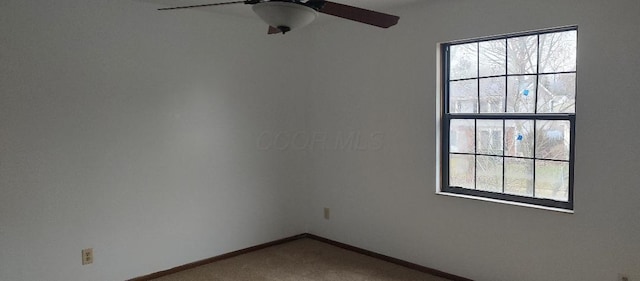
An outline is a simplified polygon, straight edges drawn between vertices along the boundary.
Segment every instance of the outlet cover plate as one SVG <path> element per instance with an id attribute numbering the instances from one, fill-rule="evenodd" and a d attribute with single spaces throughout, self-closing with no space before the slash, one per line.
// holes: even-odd
<path id="1" fill-rule="evenodd" d="M 93 262 L 93 250 L 92 248 L 82 249 L 82 265 L 86 265 L 94 263 Z"/>

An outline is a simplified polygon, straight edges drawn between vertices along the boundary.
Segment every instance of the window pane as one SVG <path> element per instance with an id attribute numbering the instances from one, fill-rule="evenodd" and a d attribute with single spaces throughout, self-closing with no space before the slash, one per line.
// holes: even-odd
<path id="1" fill-rule="evenodd" d="M 488 78 L 480 79 L 480 113 L 501 113 L 505 112 L 505 106 L 506 92 L 505 87 L 506 82 L 505 77 L 500 77 L 496 78 Z"/>
<path id="2" fill-rule="evenodd" d="M 478 43 L 471 43 L 469 44 L 455 45 L 450 47 L 450 79 L 452 80 L 470 78 L 474 78 L 478 76 Z"/>
<path id="3" fill-rule="evenodd" d="M 495 192 L 502 192 L 502 188 L 503 158 L 501 157 L 481 156 L 477 156 L 476 169 L 477 167 L 477 189 L 480 190 Z"/>
<path id="4" fill-rule="evenodd" d="M 534 150 L 534 120 L 505 120 L 505 127 L 506 132 L 505 137 L 505 142 L 506 146 L 505 151 L 505 155 L 507 156 L 526 157 L 533 158 Z"/>
<path id="5" fill-rule="evenodd" d="M 533 197 L 533 177 L 534 173 L 533 164 L 533 160 L 529 159 L 509 158 L 505 158 L 505 193 L 510 194 Z"/>
<path id="6" fill-rule="evenodd" d="M 475 120 L 471 119 L 455 119 L 451 120 L 450 129 L 450 136 L 449 140 L 450 144 L 450 152 L 455 153 L 475 153 Z"/>
<path id="7" fill-rule="evenodd" d="M 511 38 L 507 40 L 508 54 L 508 74 L 534 74 L 537 72 L 538 56 L 538 47 L 537 36 L 528 36 Z"/>
<path id="8" fill-rule="evenodd" d="M 568 196 L 569 178 L 569 162 L 560 162 L 536 160 L 535 163 L 535 197 L 540 198 L 551 199 L 561 201 L 568 201 L 569 195 Z"/>
<path id="9" fill-rule="evenodd" d="M 544 30 L 538 33 L 530 32 L 487 39 L 469 40 L 463 44 L 455 43 L 443 44 L 442 50 L 446 53 L 442 67 L 447 72 L 443 76 L 445 111 L 443 117 L 450 127 L 444 129 L 442 153 L 450 160 L 441 171 L 452 188 L 442 187 L 446 191 L 474 196 L 502 199 L 570 209 L 573 202 L 568 201 L 573 187 L 569 180 L 573 168 L 572 149 L 571 145 L 576 106 L 577 31 L 563 28 L 558 31 Z"/>
<path id="10" fill-rule="evenodd" d="M 508 77 L 508 83 L 507 112 L 514 113 L 535 113 L 536 103 L 536 76 L 528 75 L 530 76 L 512 76 Z"/>
<path id="11" fill-rule="evenodd" d="M 449 181 L 450 186 L 455 187 L 461 187 L 469 189 L 475 189 L 475 156 L 471 155 L 464 155 L 450 154 Z"/>
<path id="12" fill-rule="evenodd" d="M 506 40 L 495 40 L 493 41 L 479 42 L 479 61 L 480 65 L 479 69 L 480 73 L 478 74 L 482 77 L 485 76 L 506 75 Z"/>
<path id="13" fill-rule="evenodd" d="M 544 73 L 555 72 L 559 72 L 576 71 L 577 32 L 575 29 L 571 31 L 552 33 L 540 35 L 540 72 Z"/>
<path id="14" fill-rule="evenodd" d="M 471 80 L 467 80 L 461 81 L 450 82 L 449 97 L 449 107 L 450 113 L 478 113 L 478 82 L 475 78 Z"/>
<path id="15" fill-rule="evenodd" d="M 538 89 L 538 113 L 575 113 L 576 83 L 576 73 L 571 73 L 569 74 L 540 75 Z"/>
<path id="16" fill-rule="evenodd" d="M 540 120 L 536 122 L 536 158 L 559 160 L 569 160 L 570 142 L 570 121 L 550 121 Z"/>
<path id="17" fill-rule="evenodd" d="M 503 155 L 503 120 L 477 120 L 477 145 L 477 153 L 480 154 L 499 155 Z"/>

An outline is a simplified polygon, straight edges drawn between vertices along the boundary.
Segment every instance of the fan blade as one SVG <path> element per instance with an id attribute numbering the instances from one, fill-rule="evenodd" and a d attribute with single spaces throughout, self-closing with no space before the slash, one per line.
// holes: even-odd
<path id="1" fill-rule="evenodd" d="M 319 11 L 319 12 L 343 18 L 367 24 L 383 28 L 387 28 L 396 25 L 399 20 L 398 16 L 391 15 L 369 10 L 351 6 L 328 1 L 325 1 L 324 6 Z"/>
<path id="2" fill-rule="evenodd" d="M 234 1 L 232 2 L 215 3 L 209 4 L 203 4 L 197 5 L 183 6 L 175 7 L 163 8 L 157 9 L 161 11 L 165 10 L 168 10 L 185 9 L 203 7 L 214 6 L 225 5 L 234 4 L 238 4 L 248 2 L 246 1 Z"/>
<path id="3" fill-rule="evenodd" d="M 269 26 L 268 33 L 269 34 L 275 34 L 282 33 L 279 29 L 275 28 L 276 27 Z"/>

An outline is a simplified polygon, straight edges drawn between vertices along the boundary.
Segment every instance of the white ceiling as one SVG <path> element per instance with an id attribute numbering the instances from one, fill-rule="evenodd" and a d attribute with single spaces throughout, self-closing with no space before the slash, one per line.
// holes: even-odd
<path id="1" fill-rule="evenodd" d="M 333 0 L 333 2 L 344 4 L 377 11 L 384 12 L 391 8 L 420 2 L 425 0 Z M 236 4 L 232 5 L 227 5 L 210 7 L 194 8 L 196 10 L 214 13 L 247 18 L 257 18 L 253 13 L 251 9 L 248 5 L 240 4 Z M 169 7 L 195 5 L 202 4 L 226 2 L 234 0 L 132 0 L 135 1 L 149 3 L 150 9 Z M 171 11 L 161 11 L 164 13 L 177 13 L 184 12 L 181 10 L 175 10 Z M 322 16 L 317 20 L 330 20 L 332 16 Z"/>

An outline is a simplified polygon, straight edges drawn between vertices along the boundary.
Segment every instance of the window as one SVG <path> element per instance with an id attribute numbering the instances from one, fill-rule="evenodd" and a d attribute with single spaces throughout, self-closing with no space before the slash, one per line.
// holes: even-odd
<path id="1" fill-rule="evenodd" d="M 573 180 L 575 129 L 577 27 L 562 28 L 442 44 L 442 130 L 441 134 L 442 192 L 523 203 L 569 210 L 573 210 Z"/>

